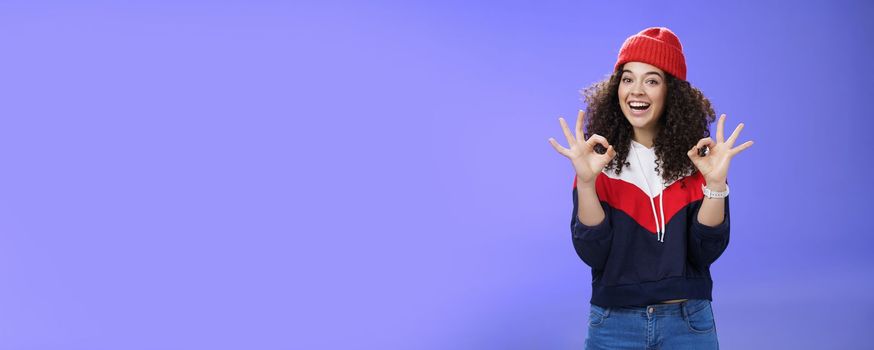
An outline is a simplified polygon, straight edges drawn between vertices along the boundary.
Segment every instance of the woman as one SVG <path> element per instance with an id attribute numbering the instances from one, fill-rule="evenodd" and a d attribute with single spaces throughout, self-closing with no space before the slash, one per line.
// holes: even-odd
<path id="1" fill-rule="evenodd" d="M 587 349 L 718 349 L 718 344 L 711 304 L 712 281 L 709 268 L 727 247 L 729 239 L 729 215 L 727 173 L 731 158 L 751 146 L 753 141 L 734 146 L 743 125 L 739 124 L 727 140 L 724 136 L 725 114 L 719 118 L 715 140 L 711 140 L 708 125 L 714 121 L 715 114 L 708 99 L 686 81 L 685 59 L 679 39 L 668 28 L 648 28 L 625 40 L 610 78 L 585 89 L 587 112 L 580 111 L 573 136 L 564 119 L 559 120 L 570 147 L 565 149 L 552 138 L 548 141 L 561 154 L 570 159 L 576 173 L 573 186 L 572 240 L 577 254 L 592 270 L 592 292 Z M 581 131 L 585 119 L 586 133 Z"/>

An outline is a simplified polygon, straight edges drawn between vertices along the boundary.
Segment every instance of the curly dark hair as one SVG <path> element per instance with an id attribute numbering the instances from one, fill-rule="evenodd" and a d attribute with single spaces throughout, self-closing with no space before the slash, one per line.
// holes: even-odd
<path id="1" fill-rule="evenodd" d="M 667 92 L 663 113 L 658 120 L 659 130 L 654 139 L 656 162 L 664 163 L 660 174 L 666 182 L 675 181 L 693 172 L 696 169 L 686 153 L 702 138 L 711 136 L 707 126 L 715 120 L 715 113 L 710 102 L 701 91 L 694 87 L 687 81 L 678 79 L 666 73 Z M 614 170 L 617 174 L 621 173 L 623 166 L 631 166 L 626 160 L 629 152 L 630 142 L 633 135 L 633 129 L 621 110 L 618 92 L 623 67 L 619 67 L 609 78 L 596 83 L 581 91 L 587 105 L 585 119 L 585 136 L 587 140 L 593 133 L 605 137 L 614 148 L 616 156 L 605 168 Z M 602 153 L 606 150 L 598 144 L 597 151 Z"/>

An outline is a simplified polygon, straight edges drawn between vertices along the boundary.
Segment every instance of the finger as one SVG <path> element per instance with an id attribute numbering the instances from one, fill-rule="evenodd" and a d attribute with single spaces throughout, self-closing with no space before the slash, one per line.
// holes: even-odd
<path id="1" fill-rule="evenodd" d="M 707 137 L 699 140 L 687 153 L 690 157 L 697 158 L 701 157 L 698 152 L 703 147 L 707 146 L 711 148 L 715 145 L 713 139 Z"/>
<path id="2" fill-rule="evenodd" d="M 735 142 L 744 126 L 744 124 L 740 123 L 733 132 L 732 134 L 726 142 L 730 146 L 728 147 L 732 147 L 734 143 Z"/>
<path id="3" fill-rule="evenodd" d="M 584 111 L 579 109 L 577 121 L 575 127 L 575 135 L 577 139 L 577 140 L 582 141 L 583 139 L 582 127 L 584 118 Z"/>
<path id="4" fill-rule="evenodd" d="M 553 138 L 549 138 L 548 140 L 551 145 L 552 145 L 554 149 L 564 156 L 569 157 L 569 150 L 563 147 Z"/>
<path id="5" fill-rule="evenodd" d="M 731 150 L 732 156 L 737 154 L 753 145 L 753 141 L 748 141 Z"/>
<path id="6" fill-rule="evenodd" d="M 605 153 L 608 157 L 608 162 L 613 159 L 616 155 L 615 149 L 611 145 L 607 147 L 607 152 Z"/>
<path id="7" fill-rule="evenodd" d="M 610 145 L 607 140 L 607 139 L 602 136 L 597 134 L 592 134 L 586 142 L 588 145 L 594 148 L 595 144 L 600 144 L 606 148 L 610 147 Z"/>
<path id="8" fill-rule="evenodd" d="M 569 144 L 569 147 L 573 147 L 576 144 L 574 136 L 572 135 L 564 118 L 560 117 L 559 119 L 563 132 L 565 135 Z"/>
<path id="9" fill-rule="evenodd" d="M 710 137 L 706 137 L 699 140 L 694 147 L 694 149 L 699 149 L 705 146 L 711 147 L 715 145 L 715 141 Z"/>
<path id="10" fill-rule="evenodd" d="M 725 141 L 724 138 L 724 124 L 726 116 L 725 114 L 722 114 L 719 119 L 718 121 L 717 128 L 716 139 L 718 143 L 722 143 Z"/>

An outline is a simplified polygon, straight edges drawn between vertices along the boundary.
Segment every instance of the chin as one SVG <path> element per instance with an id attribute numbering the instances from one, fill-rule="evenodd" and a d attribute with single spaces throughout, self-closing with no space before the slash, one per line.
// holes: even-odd
<path id="1" fill-rule="evenodd" d="M 633 127 L 638 128 L 643 128 L 649 124 L 651 124 L 650 123 L 652 119 L 650 116 L 635 116 L 629 117 L 626 115 L 626 119 Z"/>
<path id="2" fill-rule="evenodd" d="M 630 115 L 630 113 L 626 113 L 623 110 L 623 113 L 627 121 L 635 128 L 639 129 L 643 129 L 647 128 L 656 124 L 656 119 L 651 112 L 647 114 L 639 116 Z"/>

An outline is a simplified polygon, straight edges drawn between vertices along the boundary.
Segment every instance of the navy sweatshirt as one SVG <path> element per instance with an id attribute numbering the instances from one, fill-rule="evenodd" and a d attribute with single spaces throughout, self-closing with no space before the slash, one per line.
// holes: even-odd
<path id="1" fill-rule="evenodd" d="M 703 176 L 697 171 L 669 184 L 662 184 L 655 197 L 646 193 L 654 191 L 643 182 L 642 167 L 626 166 L 620 176 L 606 169 L 596 177 L 596 191 L 606 218 L 597 226 L 588 226 L 581 223 L 577 217 L 578 203 L 576 176 L 573 183 L 573 210 L 571 224 L 573 245 L 579 257 L 592 269 L 592 295 L 590 303 L 604 307 L 629 306 L 643 306 L 673 299 L 711 299 L 712 281 L 709 268 L 725 250 L 729 241 L 729 201 L 725 197 L 725 215 L 722 223 L 714 227 L 701 224 L 697 219 L 698 211 L 703 201 Z M 665 224 L 663 242 L 657 238 L 663 215 Z"/>

